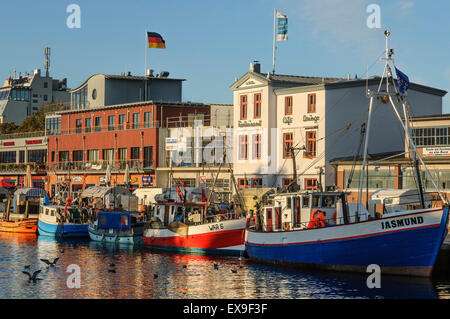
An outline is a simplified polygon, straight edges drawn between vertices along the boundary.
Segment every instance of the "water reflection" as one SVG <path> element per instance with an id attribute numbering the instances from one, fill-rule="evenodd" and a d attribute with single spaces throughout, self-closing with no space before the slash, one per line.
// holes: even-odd
<path id="1" fill-rule="evenodd" d="M 267 298 L 271 299 L 326 298 L 418 298 L 422 299 L 449 298 L 450 282 L 447 278 L 433 280 L 420 278 L 382 277 L 380 289 L 369 289 L 366 284 L 367 276 L 363 274 L 355 274 L 308 272 L 255 263 L 243 258 L 157 252 L 142 247 L 95 242 L 88 239 L 76 240 L 59 240 L 47 237 L 25 236 L 0 234 L 0 254 L 2 269 L 0 273 L 0 298 L 175 298 L 180 299 L 211 298 L 252 299 Z M 72 289 L 67 286 L 68 273 L 66 268 L 72 264 L 79 265 L 81 272 L 81 289 Z M 28 283 L 28 278 L 22 271 L 26 265 L 30 265 L 30 271 L 41 269 L 39 276 L 43 280 L 36 283 Z M 56 267 L 48 267 L 40 259 L 52 259 L 59 258 Z M 110 272 L 110 263 L 115 263 L 114 272 Z"/>

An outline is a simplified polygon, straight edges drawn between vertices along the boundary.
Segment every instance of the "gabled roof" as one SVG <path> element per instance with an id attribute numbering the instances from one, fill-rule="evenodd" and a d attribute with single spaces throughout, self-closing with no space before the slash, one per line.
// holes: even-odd
<path id="1" fill-rule="evenodd" d="M 305 76 L 285 75 L 277 74 L 273 74 L 269 73 L 265 74 L 262 73 L 249 71 L 231 85 L 230 88 L 234 90 L 238 89 L 239 87 L 249 79 L 253 77 L 264 83 L 266 85 L 270 84 L 273 86 L 283 86 L 290 87 L 294 86 L 313 85 L 327 83 L 331 83 L 344 80 L 346 79 L 341 78 L 319 77 Z"/>

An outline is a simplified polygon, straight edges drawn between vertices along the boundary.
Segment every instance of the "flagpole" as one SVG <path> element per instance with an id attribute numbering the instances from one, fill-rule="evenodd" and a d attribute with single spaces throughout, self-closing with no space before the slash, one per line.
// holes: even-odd
<path id="1" fill-rule="evenodd" d="M 145 70 L 144 74 L 145 80 L 144 97 L 144 101 L 146 101 L 148 99 L 147 95 L 149 94 L 147 93 L 148 87 L 147 79 L 148 61 L 148 45 L 149 47 L 148 40 L 148 31 L 146 28 L 145 33 L 146 42 L 145 51 Z"/>
<path id="2" fill-rule="evenodd" d="M 275 74 L 275 59 L 276 41 L 276 8 L 274 8 L 274 23 L 273 40 L 273 74 Z"/>

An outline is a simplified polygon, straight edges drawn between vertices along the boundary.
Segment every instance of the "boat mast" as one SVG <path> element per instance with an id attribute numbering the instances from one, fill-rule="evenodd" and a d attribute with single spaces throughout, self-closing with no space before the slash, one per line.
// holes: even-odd
<path id="1" fill-rule="evenodd" d="M 402 126 L 405 133 L 405 140 L 406 144 L 405 146 L 412 150 L 411 152 L 414 156 L 416 163 L 416 171 L 418 182 L 419 193 L 421 197 L 422 206 L 424 206 L 423 191 L 418 168 L 419 161 L 424 168 L 427 175 L 433 184 L 434 187 L 438 193 L 443 203 L 447 204 L 448 203 L 442 194 L 434 179 L 427 168 L 416 147 L 409 133 L 409 123 L 407 113 L 407 108 L 406 103 L 407 97 L 405 93 L 400 93 L 395 84 L 389 62 L 392 61 L 393 50 L 388 47 L 388 38 L 391 33 L 387 30 L 385 31 L 386 43 L 385 68 L 377 92 L 369 91 L 367 92 L 370 99 L 369 114 L 367 126 L 367 131 L 364 154 L 363 167 L 361 172 L 360 191 L 358 205 L 358 213 L 360 209 L 362 194 L 362 188 L 364 169 L 367 162 L 367 146 L 370 126 L 370 122 L 373 100 L 374 97 L 380 98 L 386 104 L 388 100 L 392 106 L 397 118 Z M 401 102 L 403 109 L 404 119 L 402 119 L 394 103 L 393 97 L 395 97 L 399 103 Z M 386 73 L 386 86 L 385 90 L 381 90 L 382 83 Z M 392 80 L 393 93 L 389 91 L 389 79 Z"/>

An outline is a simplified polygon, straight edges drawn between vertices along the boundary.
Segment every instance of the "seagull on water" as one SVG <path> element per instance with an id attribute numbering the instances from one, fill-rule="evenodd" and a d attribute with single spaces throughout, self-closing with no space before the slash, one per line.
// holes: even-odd
<path id="1" fill-rule="evenodd" d="M 30 273 L 26 271 L 23 271 L 21 272 L 28 275 L 28 282 L 35 282 L 39 280 L 43 280 L 41 278 L 37 278 L 37 276 L 41 271 L 42 270 L 38 270 L 36 271 L 31 275 Z"/>
<path id="2" fill-rule="evenodd" d="M 59 259 L 60 258 L 55 258 L 52 263 L 51 261 L 50 261 L 46 259 L 40 259 L 40 260 L 48 265 L 48 267 L 55 267 L 57 262 Z"/>

